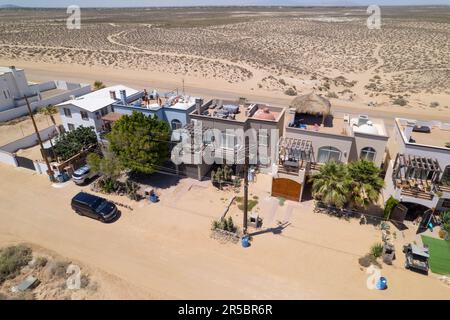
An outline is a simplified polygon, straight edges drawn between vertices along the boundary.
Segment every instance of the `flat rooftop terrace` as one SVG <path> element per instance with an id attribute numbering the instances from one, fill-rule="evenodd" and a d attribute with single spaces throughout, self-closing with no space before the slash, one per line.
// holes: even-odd
<path id="1" fill-rule="evenodd" d="M 425 132 L 421 132 L 413 131 L 410 137 L 414 140 L 409 142 L 412 143 L 425 145 L 438 147 L 445 148 L 447 143 L 450 143 L 450 124 L 448 130 L 443 128 L 439 125 L 435 125 L 429 124 L 430 131 L 429 133 Z M 400 124 L 400 129 L 404 132 L 406 128 L 406 124 Z M 426 126 L 423 122 L 421 126 Z"/>
<path id="2" fill-rule="evenodd" d="M 198 110 L 194 110 L 190 115 L 197 116 L 214 118 L 232 121 L 245 122 L 249 119 L 278 122 L 282 117 L 284 113 L 284 108 L 271 106 L 262 103 L 242 102 L 235 100 L 226 100 L 212 99 L 201 107 L 201 114 L 198 114 Z"/>
<path id="3" fill-rule="evenodd" d="M 293 113 L 288 115 L 287 120 L 287 126 L 294 129 L 310 131 L 314 131 L 326 134 L 340 135 L 345 136 L 352 136 L 354 132 L 365 134 L 378 135 L 386 136 L 387 132 L 383 120 L 378 118 L 369 118 L 371 126 L 363 125 L 358 126 L 358 115 L 336 116 L 331 116 L 327 118 L 323 126 L 321 120 L 311 122 L 311 119 L 307 119 L 298 114 Z M 293 128 L 291 125 L 295 119 L 297 126 Z"/>

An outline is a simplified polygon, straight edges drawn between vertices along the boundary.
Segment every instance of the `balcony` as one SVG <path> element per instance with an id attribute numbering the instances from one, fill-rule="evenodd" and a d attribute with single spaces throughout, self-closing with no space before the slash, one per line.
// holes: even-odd
<path id="1" fill-rule="evenodd" d="M 435 192 L 439 191 L 439 178 L 441 171 L 438 161 L 436 159 L 405 154 L 398 154 L 394 164 L 392 178 L 396 189 L 401 189 L 401 195 L 426 200 L 431 200 L 434 198 Z"/>
<path id="2" fill-rule="evenodd" d="M 311 141 L 306 140 L 282 137 L 279 141 L 278 146 L 279 155 L 278 166 L 278 172 L 291 175 L 299 175 L 299 170 L 309 170 L 311 164 L 310 159 L 311 159 L 312 147 Z"/>

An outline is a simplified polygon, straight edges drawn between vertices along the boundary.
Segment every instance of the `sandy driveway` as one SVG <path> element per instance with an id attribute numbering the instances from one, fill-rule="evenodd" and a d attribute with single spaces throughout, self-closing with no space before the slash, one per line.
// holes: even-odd
<path id="1" fill-rule="evenodd" d="M 71 197 L 80 189 L 71 183 L 64 187 L 56 189 L 50 185 L 46 177 L 33 174 L 26 170 L 0 165 L 0 245 L 15 242 L 28 242 L 44 247 L 70 259 L 81 262 L 98 273 L 108 275 L 100 285 L 112 291 L 110 297 L 129 298 L 182 298 L 187 299 L 246 298 L 250 299 L 353 298 L 445 298 L 450 298 L 450 289 L 442 285 L 435 276 L 424 277 L 404 270 L 399 263 L 392 267 L 385 267 L 382 271 L 389 281 L 389 290 L 383 292 L 368 290 L 366 286 L 367 273 L 358 266 L 358 260 L 379 237 L 379 231 L 370 226 L 364 226 L 310 213 L 307 207 L 297 206 L 289 213 L 291 224 L 280 236 L 269 233 L 257 236 L 250 249 L 244 249 L 237 245 L 219 243 L 209 238 L 209 230 L 212 218 L 221 214 L 224 209 L 216 204 L 220 195 L 204 190 L 191 189 L 186 203 L 180 198 L 177 205 L 166 205 L 171 199 L 162 199 L 160 204 L 154 205 L 139 203 L 134 211 L 125 211 L 116 223 L 106 225 L 75 215 L 71 210 L 69 204 Z M 197 206 L 190 205 L 195 195 L 190 192 L 198 192 Z M 287 209 L 280 208 L 280 215 Z"/>

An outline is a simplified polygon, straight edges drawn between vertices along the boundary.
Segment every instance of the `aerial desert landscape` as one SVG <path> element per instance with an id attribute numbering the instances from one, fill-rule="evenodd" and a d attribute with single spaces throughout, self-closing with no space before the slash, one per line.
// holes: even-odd
<path id="1" fill-rule="evenodd" d="M 297 197 L 298 202 L 272 195 L 275 171 L 257 169 L 249 184 L 251 203 L 264 224 L 252 230 L 250 248 L 241 248 L 244 213 L 242 195 L 244 191 L 238 171 L 233 178 L 240 183 L 223 188 L 214 184 L 214 174 L 202 180 L 169 171 L 141 173 L 148 179 L 145 196 L 138 200 L 119 192 L 101 192 L 93 187 L 104 171 L 80 185 L 67 181 L 49 181 L 50 171 L 41 170 L 43 153 L 36 140 L 36 145 L 8 152 L 17 164 L 0 163 L 0 258 L 10 245 L 32 252 L 22 269 L 0 284 L 0 299 L 390 299 L 450 299 L 450 279 L 447 274 L 430 272 L 428 276 L 407 270 L 403 246 L 421 241 L 417 231 L 420 220 L 405 221 L 403 230 L 382 211 L 388 197 L 375 199 L 358 218 L 318 214 L 316 199 Z M 81 29 L 68 30 L 66 9 L 0 9 L 0 66 L 13 66 L 25 70 L 29 81 L 35 83 L 58 80 L 87 84 L 99 81 L 107 87 L 120 84 L 139 90 L 176 91 L 194 97 L 228 99 L 246 98 L 286 109 L 295 97 L 314 93 L 329 100 L 337 122 L 347 113 L 383 121 L 380 132 L 371 136 L 375 140 L 390 139 L 397 124 L 395 118 L 441 121 L 438 134 L 428 136 L 430 145 L 437 136 L 442 157 L 446 157 L 450 117 L 450 6 L 418 6 L 414 7 L 381 7 L 381 29 L 368 29 L 366 7 L 201 7 L 179 8 L 82 8 Z M 89 220 L 74 213 L 73 196 L 86 191 L 106 198 L 119 207 L 117 220 L 110 223 Z M 381 252 L 374 263 L 389 283 L 383 291 L 370 288 L 371 252 L 374 243 L 387 242 L 381 222 L 388 224 L 398 254 L 390 264 L 380 262 Z M 0 146 L 31 136 L 36 130 L 27 114 L 11 121 L 0 123 Z M 57 142 L 72 111 L 59 105 L 52 114 L 35 113 L 37 131 L 58 124 L 57 138 L 49 137 L 47 142 Z M 80 265 L 84 277 L 82 290 L 73 292 L 64 287 L 68 276 L 63 269 L 71 264 Z M 214 223 L 223 221 L 226 213 L 235 220 L 234 242 L 216 238 Z M 20 281 L 33 273 L 43 281 L 30 296 L 10 292 Z M 292 109 L 280 121 L 282 130 L 326 134 L 323 123 L 308 131 L 290 127 L 288 120 L 297 113 Z M 385 164 L 377 164 L 375 176 L 383 181 L 390 162 L 394 162 L 396 153 L 390 154 L 383 144 L 381 152 Z M 328 135 L 330 150 L 338 139 L 354 139 L 343 129 Z M 103 152 L 110 141 L 94 134 L 97 151 Z M 86 157 L 84 146 L 65 160 L 74 168 L 70 160 Z M 436 226 L 424 230 L 425 236 L 439 238 Z M 133 177 L 135 171 L 121 166 L 119 176 Z M 304 180 L 301 186 L 311 194 L 312 180 Z M 108 99 L 120 100 L 114 91 L 105 91 Z M 16 160 L 25 158 L 31 162 L 31 170 Z M 333 160 L 328 160 L 316 164 L 315 171 Z M 118 107 L 100 117 L 118 113 Z M 99 115 L 102 106 L 89 112 Z M 442 198 L 444 191 L 433 190 L 435 194 Z M 132 106 L 126 100 L 122 110 Z M 53 164 L 60 160 L 53 152 Z M 66 173 L 62 165 L 58 177 Z M 159 197 L 154 203 L 151 199 L 152 194 Z M 129 117 L 122 114 L 116 121 Z"/>
<path id="2" fill-rule="evenodd" d="M 364 7 L 333 8 L 233 7 L 193 8 L 82 9 L 81 30 L 66 29 L 66 11 L 59 9 L 24 10 L 0 10 L 0 64 L 26 67 L 31 79 L 41 80 L 39 71 L 46 70 L 48 74 L 65 71 L 65 75 L 84 80 L 91 80 L 99 70 L 103 75 L 101 80 L 107 83 L 119 72 L 126 79 L 145 82 L 147 86 L 171 89 L 184 87 L 193 92 L 217 89 L 238 94 L 288 101 L 293 96 L 315 91 L 333 99 L 334 104 L 348 107 L 377 108 L 399 113 L 426 113 L 438 111 L 445 117 L 450 116 L 450 9 L 446 7 L 382 7 L 382 29 L 369 29 L 366 22 L 369 15 Z"/>

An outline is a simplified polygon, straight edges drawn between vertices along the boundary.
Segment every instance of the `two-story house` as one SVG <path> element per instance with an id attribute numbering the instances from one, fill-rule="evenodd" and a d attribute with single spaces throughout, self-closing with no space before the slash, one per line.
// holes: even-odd
<path id="1" fill-rule="evenodd" d="M 121 85 L 117 85 L 95 91 L 59 104 L 57 106 L 59 109 L 62 122 L 65 129 L 69 131 L 81 126 L 88 127 L 92 127 L 100 137 L 100 133 L 106 129 L 105 127 L 108 123 L 108 118 L 104 119 L 108 114 L 113 113 L 117 114 L 114 105 L 126 105 L 140 99 L 143 93 L 134 89 Z"/>
<path id="2" fill-rule="evenodd" d="M 424 121 L 396 118 L 392 139 L 389 143 L 389 152 L 391 156 L 386 176 L 386 187 L 384 193 L 385 200 L 391 195 L 406 205 L 412 204 L 421 205 L 427 208 L 434 208 L 439 211 L 450 210 L 450 123 L 445 123 L 438 121 Z"/>
<path id="3" fill-rule="evenodd" d="M 276 147 L 276 143 L 284 128 L 285 108 L 272 106 L 261 103 L 247 102 L 245 98 L 234 100 L 213 99 L 205 103 L 198 99 L 194 110 L 189 114 L 191 122 L 184 128 L 193 134 L 196 125 L 201 125 L 203 136 L 203 145 L 195 147 L 192 152 L 201 157 L 205 147 L 215 144 L 213 159 L 215 164 L 228 164 L 233 168 L 235 173 L 241 172 L 245 153 L 244 147 L 245 136 L 248 136 L 251 160 L 250 164 L 257 165 L 266 170 L 270 167 L 272 161 L 271 150 Z M 193 164 L 187 161 L 182 165 L 178 165 L 177 169 L 182 173 L 201 180 L 211 167 L 212 163 Z M 212 131 L 219 134 L 219 137 L 212 135 Z M 191 159 L 191 154 L 183 156 Z"/>
<path id="4" fill-rule="evenodd" d="M 290 105 L 290 111 L 284 135 L 280 140 L 279 145 L 278 162 L 273 166 L 272 195 L 296 201 L 301 201 L 305 185 L 308 179 L 320 165 L 330 161 L 334 161 L 346 163 L 360 159 L 372 161 L 379 167 L 383 166 L 388 135 L 384 123 L 381 119 L 370 118 L 365 115 L 354 115 L 346 114 L 341 116 L 333 115 L 330 101 L 316 94 L 308 94 L 294 99 Z"/>

